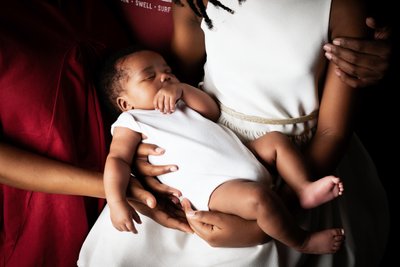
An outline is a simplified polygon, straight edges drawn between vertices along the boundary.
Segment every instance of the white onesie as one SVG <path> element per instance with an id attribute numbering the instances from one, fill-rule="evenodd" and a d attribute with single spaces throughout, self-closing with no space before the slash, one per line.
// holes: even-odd
<path id="1" fill-rule="evenodd" d="M 137 132 L 142 133 L 148 137 L 143 142 L 155 144 L 165 149 L 165 154 L 161 156 L 150 156 L 149 160 L 152 164 L 161 165 L 175 164 L 179 167 L 178 171 L 159 176 L 160 181 L 181 191 L 183 195 L 188 198 L 197 209 L 207 210 L 210 195 L 216 187 L 228 180 L 242 178 L 257 181 L 271 182 L 271 177 L 266 169 L 237 137 L 227 128 L 205 118 L 179 100 L 175 112 L 171 114 L 163 114 L 159 111 L 153 110 L 132 110 L 122 113 L 112 127 L 111 132 L 116 127 L 125 127 Z"/>

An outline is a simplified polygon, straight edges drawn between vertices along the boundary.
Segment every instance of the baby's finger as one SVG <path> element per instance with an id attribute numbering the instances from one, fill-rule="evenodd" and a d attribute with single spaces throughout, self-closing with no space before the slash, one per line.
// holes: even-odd
<path id="1" fill-rule="evenodd" d="M 165 104 L 164 106 L 165 96 L 163 95 L 159 97 L 158 100 L 158 110 L 163 113 L 165 113 Z"/>
<path id="2" fill-rule="evenodd" d="M 169 104 L 171 112 L 174 112 L 175 110 L 176 99 L 174 97 L 170 97 L 169 102 Z"/>
<path id="3" fill-rule="evenodd" d="M 153 100 L 153 105 L 155 109 L 155 110 L 159 110 L 159 104 L 158 106 L 160 95 L 158 92 L 154 97 Z"/>
<path id="4" fill-rule="evenodd" d="M 169 96 L 164 96 L 163 102 L 164 110 L 163 108 L 163 113 L 167 114 L 170 113 L 169 98 Z"/>

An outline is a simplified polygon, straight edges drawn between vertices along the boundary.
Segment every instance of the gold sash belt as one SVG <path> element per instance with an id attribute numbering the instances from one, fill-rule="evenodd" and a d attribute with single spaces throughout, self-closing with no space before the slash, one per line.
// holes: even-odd
<path id="1" fill-rule="evenodd" d="M 269 119 L 256 116 L 248 115 L 238 112 L 226 106 L 219 102 L 221 111 L 233 117 L 243 120 L 262 124 L 279 125 L 284 125 L 301 123 L 309 121 L 314 119 L 317 118 L 318 114 L 318 110 L 316 110 L 311 113 L 307 115 L 296 118 L 278 119 Z"/>

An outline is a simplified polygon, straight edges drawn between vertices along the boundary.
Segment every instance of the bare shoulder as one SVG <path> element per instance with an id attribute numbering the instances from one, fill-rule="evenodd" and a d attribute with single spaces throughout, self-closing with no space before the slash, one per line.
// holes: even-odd
<path id="1" fill-rule="evenodd" d="M 331 14 L 330 23 L 330 34 L 331 39 L 338 37 L 364 37 L 368 34 L 368 29 L 365 24 L 365 20 L 367 16 L 366 7 L 366 1 L 362 0 L 332 0 Z"/>
<path id="2" fill-rule="evenodd" d="M 196 15 L 191 6 L 188 2 L 187 0 L 181 0 L 178 4 L 174 2 L 173 7 L 172 5 L 173 15 L 175 19 L 177 18 L 183 21 L 189 22 L 195 24 L 200 24 L 202 20 L 200 16 Z M 192 1 L 194 2 L 192 3 L 193 7 L 197 7 L 198 6 L 196 1 Z M 207 0 L 203 0 L 203 3 L 206 8 L 208 2 Z"/>

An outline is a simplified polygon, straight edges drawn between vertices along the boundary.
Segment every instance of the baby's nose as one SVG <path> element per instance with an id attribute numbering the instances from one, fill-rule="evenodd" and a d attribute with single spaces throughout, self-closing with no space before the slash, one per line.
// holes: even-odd
<path id="1" fill-rule="evenodd" d="M 171 77 L 167 74 L 162 74 L 161 78 L 161 82 L 163 82 L 171 80 Z"/>

